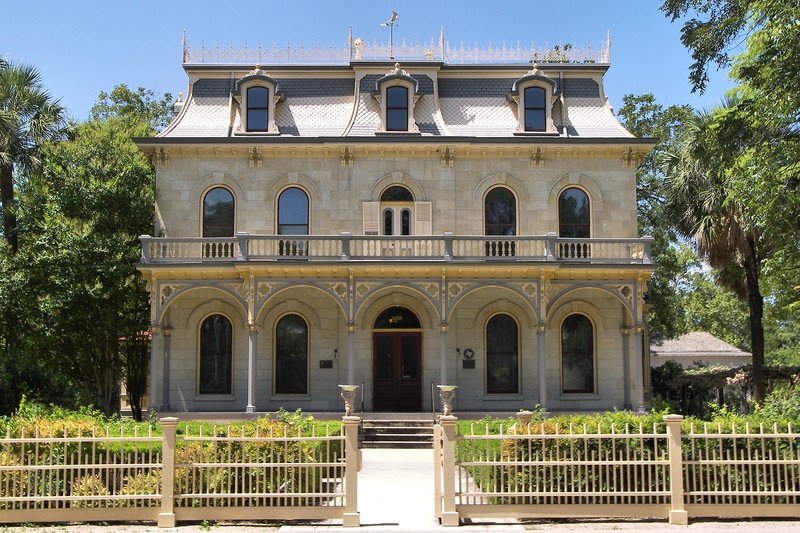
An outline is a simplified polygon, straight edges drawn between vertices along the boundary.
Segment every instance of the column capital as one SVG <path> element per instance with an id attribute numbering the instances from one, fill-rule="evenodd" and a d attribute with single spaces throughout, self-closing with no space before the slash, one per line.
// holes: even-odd
<path id="1" fill-rule="evenodd" d="M 161 333 L 166 336 L 170 336 L 174 330 L 174 328 L 167 326 L 165 326 L 160 328 Z"/>
<path id="2" fill-rule="evenodd" d="M 448 325 L 446 322 L 442 322 L 439 326 L 440 330 L 440 332 L 444 334 L 447 333 L 448 329 Z"/>
<path id="3" fill-rule="evenodd" d="M 634 328 L 630 326 L 622 326 L 624 327 L 620 327 L 620 331 L 623 336 L 629 336 L 634 330 Z"/>
<path id="4" fill-rule="evenodd" d="M 354 333 L 356 330 L 356 326 L 354 322 L 348 322 L 346 325 L 346 329 L 348 333 Z"/>
<path id="5" fill-rule="evenodd" d="M 162 327 L 158 325 L 151 325 L 150 328 L 151 334 L 156 335 L 157 335 L 162 332 Z"/>
<path id="6" fill-rule="evenodd" d="M 536 329 L 537 335 L 543 335 L 546 331 L 546 326 L 544 322 L 541 322 L 536 325 Z"/>
<path id="7" fill-rule="evenodd" d="M 249 332 L 252 333 L 258 333 L 258 325 L 254 323 L 249 323 L 247 326 Z"/>

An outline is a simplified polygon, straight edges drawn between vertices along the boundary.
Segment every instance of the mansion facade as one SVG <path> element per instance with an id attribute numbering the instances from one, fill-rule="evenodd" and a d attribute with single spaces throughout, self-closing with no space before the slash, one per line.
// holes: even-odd
<path id="1" fill-rule="evenodd" d="M 174 122 L 156 137 L 137 139 L 138 146 L 156 162 L 156 223 L 153 236 L 142 236 L 141 269 L 151 293 L 152 343 L 150 401 L 160 412 L 203 411 L 340 410 L 339 384 L 359 385 L 367 411 L 431 411 L 434 384 L 458 385 L 455 410 L 518 410 L 539 405 L 553 411 L 644 407 L 649 383 L 644 296 L 651 271 L 650 238 L 637 236 L 635 167 L 654 142 L 633 137 L 616 120 L 604 94 L 603 77 L 610 63 L 594 60 L 560 62 L 450 62 L 426 53 L 418 59 L 363 59 L 363 43 L 346 61 L 326 63 L 199 61 L 183 54 L 190 87 Z"/>

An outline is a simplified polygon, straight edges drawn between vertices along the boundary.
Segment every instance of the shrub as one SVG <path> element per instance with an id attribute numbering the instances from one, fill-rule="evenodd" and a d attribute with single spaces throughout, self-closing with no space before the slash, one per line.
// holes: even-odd
<path id="1" fill-rule="evenodd" d="M 70 496 L 108 496 L 110 493 L 98 474 L 85 475 L 70 483 Z M 74 500 L 70 503 L 72 508 L 96 508 L 107 507 L 109 504 L 109 500 L 97 499 L 87 499 L 85 500 Z"/>

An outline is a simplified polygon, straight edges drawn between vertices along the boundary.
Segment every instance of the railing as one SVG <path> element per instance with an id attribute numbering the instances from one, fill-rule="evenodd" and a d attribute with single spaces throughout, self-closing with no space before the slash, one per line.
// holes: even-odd
<path id="1" fill-rule="evenodd" d="M 520 413 L 520 422 L 497 435 L 473 425 L 466 434 L 459 434 L 455 416 L 442 416 L 435 432 L 435 509 L 443 524 L 456 525 L 467 517 L 638 517 L 669 518 L 670 523 L 686 524 L 689 517 L 796 517 L 800 511 L 800 436 L 790 427 L 785 431 L 733 427 L 728 431 L 691 428 L 688 434 L 681 434 L 681 415 L 666 416 L 666 433 L 656 427 L 612 427 L 610 431 L 587 427 L 560 427 L 551 423 L 525 424 Z"/>
<path id="2" fill-rule="evenodd" d="M 602 239 L 572 239 L 560 238 L 551 233 L 543 236 L 457 236 L 447 233 L 440 236 L 354 236 L 346 232 L 336 236 L 277 236 L 240 233 L 233 238 L 156 238 L 146 235 L 140 237 L 142 244 L 141 263 L 186 263 L 228 261 L 285 261 L 289 260 L 322 261 L 442 261 L 470 262 L 497 261 L 503 262 L 538 261 L 581 263 L 651 264 L 650 249 L 653 237 Z"/>
<path id="3" fill-rule="evenodd" d="M 192 48 L 185 38 L 183 44 L 183 63 L 188 64 L 304 64 L 346 63 L 352 60 L 386 60 L 390 58 L 400 61 L 417 60 L 444 61 L 450 63 L 540 63 L 610 63 L 610 38 L 605 39 L 600 48 L 585 47 L 569 44 L 548 45 L 542 46 L 522 45 L 518 42 L 514 45 L 499 44 L 481 47 L 477 45 L 451 44 L 441 36 L 438 41 L 408 43 L 404 40 L 391 46 L 387 43 L 367 42 L 349 37 L 342 46 L 280 46 L 274 45 L 237 48 L 233 46 L 206 46 L 202 42 L 199 48 Z"/>
<path id="4" fill-rule="evenodd" d="M 345 416 L 341 433 L 319 435 L 313 431 L 309 434 L 266 420 L 258 421 L 233 432 L 230 427 L 216 427 L 209 436 L 201 433 L 176 436 L 177 418 L 162 418 L 163 436 L 154 436 L 151 429 L 146 435 L 102 435 L 80 436 L 27 434 L 0 439 L 0 523 L 87 521 L 157 521 L 160 527 L 174 527 L 177 520 L 196 520 L 341 519 L 344 526 L 358 526 L 357 498 L 358 442 L 358 417 Z"/>

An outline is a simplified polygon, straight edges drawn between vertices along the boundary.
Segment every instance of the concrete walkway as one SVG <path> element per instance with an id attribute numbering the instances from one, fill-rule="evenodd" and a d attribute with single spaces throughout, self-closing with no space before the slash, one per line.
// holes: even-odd
<path id="1" fill-rule="evenodd" d="M 454 533 L 477 531 L 523 531 L 523 527 L 514 520 L 500 521 L 490 524 L 468 525 L 457 528 L 443 528 L 434 514 L 433 449 L 363 449 L 362 454 L 362 467 L 358 481 L 358 506 L 362 528 L 371 532 L 436 531 L 450 531 Z M 327 522 L 319 525 L 285 525 L 278 530 L 283 533 L 333 531 L 344 533 L 348 532 L 338 523 Z"/>

